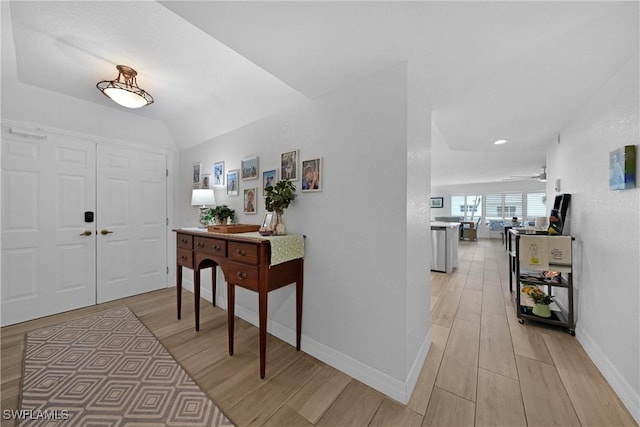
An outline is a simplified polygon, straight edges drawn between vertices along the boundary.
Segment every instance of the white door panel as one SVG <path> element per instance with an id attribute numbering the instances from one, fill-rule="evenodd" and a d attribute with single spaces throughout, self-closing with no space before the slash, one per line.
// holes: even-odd
<path id="1" fill-rule="evenodd" d="M 166 159 L 164 155 L 143 152 L 118 146 L 105 145 L 98 147 L 98 203 L 97 302 L 103 302 L 166 287 L 167 283 L 166 266 Z"/>
<path id="2" fill-rule="evenodd" d="M 84 223 L 84 211 L 95 211 L 95 143 L 68 136 L 50 135 L 43 141 L 10 134 L 4 126 L 2 132 L 2 279 L 1 289 L 2 326 L 93 304 L 96 296 L 95 279 L 95 225 Z M 91 235 L 82 235 L 85 230 L 91 231 Z"/>
<path id="3" fill-rule="evenodd" d="M 2 126 L 2 242 L 1 253 L 2 273 L 0 289 L 1 325 L 7 325 L 123 297 L 166 287 L 166 156 L 159 154 L 152 154 L 69 136 L 49 134 L 45 140 L 28 138 L 11 134 Z M 95 222 L 84 223 L 84 211 L 95 211 Z M 101 230 L 114 232 L 103 235 Z"/>

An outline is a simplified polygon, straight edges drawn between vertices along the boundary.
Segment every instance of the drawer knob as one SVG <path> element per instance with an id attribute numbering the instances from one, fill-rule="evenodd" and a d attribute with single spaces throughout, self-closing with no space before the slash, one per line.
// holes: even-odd
<path id="1" fill-rule="evenodd" d="M 186 239 L 181 239 L 181 243 L 183 244 L 187 244 L 188 242 L 188 240 Z"/>
<path id="2" fill-rule="evenodd" d="M 241 256 L 245 256 L 247 255 L 247 251 L 246 250 L 236 249 L 236 254 Z"/>
<path id="3" fill-rule="evenodd" d="M 204 244 L 202 242 L 198 242 L 197 247 L 200 248 L 204 248 Z"/>
<path id="4" fill-rule="evenodd" d="M 237 273 L 237 277 L 240 279 L 247 279 L 247 273 L 238 271 Z"/>
<path id="5" fill-rule="evenodd" d="M 216 245 L 212 245 L 212 250 L 216 252 L 220 252 L 221 248 L 220 246 Z"/>
<path id="6" fill-rule="evenodd" d="M 188 260 L 187 259 L 187 257 L 183 255 L 182 257 L 181 255 L 181 259 L 184 261 Z"/>

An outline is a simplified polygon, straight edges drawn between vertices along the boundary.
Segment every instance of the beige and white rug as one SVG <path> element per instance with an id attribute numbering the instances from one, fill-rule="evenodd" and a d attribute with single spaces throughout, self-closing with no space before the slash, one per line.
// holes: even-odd
<path id="1" fill-rule="evenodd" d="M 108 311 L 73 321 L 36 330 L 27 334 L 21 406 L 21 425 L 118 426 L 140 427 L 145 426 L 229 426 L 233 425 L 194 382 L 154 336 L 127 307 Z"/>

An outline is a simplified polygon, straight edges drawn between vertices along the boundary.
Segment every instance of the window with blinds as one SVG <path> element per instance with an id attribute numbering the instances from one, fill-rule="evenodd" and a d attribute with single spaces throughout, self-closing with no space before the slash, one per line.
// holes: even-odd
<path id="1" fill-rule="evenodd" d="M 483 213 L 482 195 L 453 195 L 451 198 L 451 216 L 459 216 L 469 218 L 473 217 L 478 218 L 483 216 L 482 211 Z"/>
<path id="2" fill-rule="evenodd" d="M 527 220 L 531 221 L 535 220 L 535 217 L 543 217 L 547 216 L 546 199 L 546 193 L 539 192 L 541 193 L 527 193 Z"/>
<path id="3" fill-rule="evenodd" d="M 505 209 L 504 219 L 510 219 L 514 217 L 521 219 L 523 218 L 523 193 L 504 193 L 504 211 Z"/>
<path id="4" fill-rule="evenodd" d="M 456 216 L 465 217 L 468 219 L 472 217 L 476 218 L 483 217 L 483 224 L 488 224 L 493 220 L 505 220 L 510 221 L 513 217 L 517 217 L 519 221 L 532 221 L 538 216 L 546 216 L 546 193 L 541 192 L 537 193 L 508 192 L 506 193 L 489 193 L 485 195 L 451 195 L 451 216 Z"/>
<path id="5" fill-rule="evenodd" d="M 485 195 L 485 204 L 486 220 L 503 220 L 515 217 L 521 218 L 523 210 L 523 197 L 522 193 L 493 193 Z"/>

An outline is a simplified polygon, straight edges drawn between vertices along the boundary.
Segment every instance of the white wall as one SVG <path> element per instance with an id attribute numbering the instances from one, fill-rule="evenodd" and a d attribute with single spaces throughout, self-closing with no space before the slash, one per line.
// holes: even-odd
<path id="1" fill-rule="evenodd" d="M 243 157 L 258 155 L 260 171 L 278 167 L 280 153 L 299 148 L 301 160 L 323 157 L 323 189 L 317 193 L 301 193 L 285 214 L 288 231 L 306 234 L 305 281 L 302 339 L 303 350 L 397 399 L 406 402 L 410 391 L 407 378 L 421 348 L 428 349 L 429 307 L 428 233 L 420 228 L 429 221 L 427 207 L 428 187 L 428 124 L 430 118 L 425 100 L 408 98 L 408 73 L 405 63 L 312 101 L 294 110 L 261 120 L 192 148 L 181 153 L 180 202 L 182 226 L 193 226 L 197 218 L 196 209 L 189 206 L 193 162 L 202 162 L 204 173 L 210 173 L 215 162 L 224 160 L 226 169 L 238 169 Z M 270 332 L 292 343 L 294 326 L 294 287 L 285 287 L 270 294 L 269 303 Z M 242 214 L 242 197 L 228 197 L 221 188 L 216 191 L 216 201 L 234 207 L 241 223 L 260 223 L 265 211 L 263 203 L 259 203 L 258 215 Z M 256 322 L 257 298 L 254 293 L 238 289 L 236 313 L 252 322 Z M 241 189 L 263 185 L 261 180 L 241 182 Z M 217 301 L 224 307 L 226 289 L 221 285 Z M 407 115 L 408 107 L 419 108 L 418 117 Z M 411 309 L 407 308 L 407 297 L 412 298 Z M 407 321 L 413 325 L 407 333 Z M 409 258 L 406 252 L 416 249 Z"/>
<path id="2" fill-rule="evenodd" d="M 639 84 L 638 53 L 611 79 L 561 132 L 560 142 L 550 145 L 547 157 L 550 172 L 547 193 L 553 194 L 553 182 L 560 177 L 563 192 L 571 193 L 571 234 L 575 237 L 574 252 L 577 319 L 576 336 L 585 349 L 633 415 L 636 421 L 640 421 L 640 306 L 640 188 L 613 192 L 608 188 L 609 152 L 625 145 L 639 145 Z"/>

